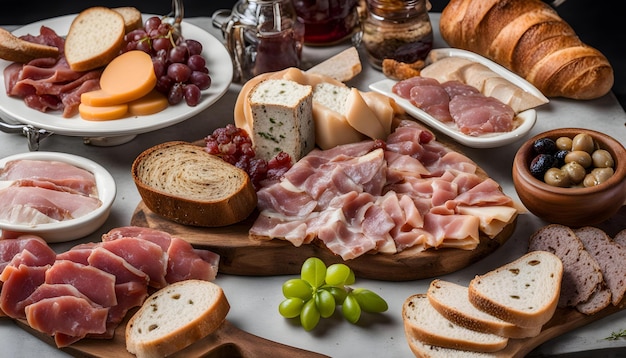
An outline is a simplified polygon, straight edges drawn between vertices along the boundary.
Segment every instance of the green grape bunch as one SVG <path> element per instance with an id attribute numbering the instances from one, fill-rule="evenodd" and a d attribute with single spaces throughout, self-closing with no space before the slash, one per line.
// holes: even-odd
<path id="1" fill-rule="evenodd" d="M 278 306 L 279 313 L 286 318 L 294 318 L 299 317 L 302 327 L 308 331 L 314 329 L 322 318 L 327 318 L 333 315 L 338 305 L 341 305 L 341 313 L 351 323 L 357 323 L 363 312 L 374 313 L 381 313 L 387 311 L 388 305 L 384 299 L 372 291 L 367 289 L 349 287 L 355 283 L 355 274 L 347 265 L 339 263 L 328 266 L 319 258 L 311 257 L 304 262 L 301 269 L 301 277 L 287 280 L 282 286 L 282 291 L 285 298 Z"/>

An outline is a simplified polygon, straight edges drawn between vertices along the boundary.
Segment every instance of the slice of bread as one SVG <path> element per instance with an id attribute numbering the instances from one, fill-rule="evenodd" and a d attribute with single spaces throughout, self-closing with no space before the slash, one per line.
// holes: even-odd
<path id="1" fill-rule="evenodd" d="M 468 293 L 468 287 L 439 279 L 435 279 L 431 283 L 427 292 L 427 296 L 432 306 L 443 316 L 454 323 L 469 329 L 486 333 L 489 333 L 510 338 L 524 338 L 537 336 L 541 331 L 541 325 L 537 325 L 530 327 L 520 327 L 491 315 L 478 309 L 469 302 Z"/>
<path id="2" fill-rule="evenodd" d="M 412 337 L 426 344 L 448 348 L 480 352 L 494 352 L 503 349 L 508 344 L 508 338 L 492 334 L 475 331 L 458 325 L 450 321 L 440 314 L 430 303 L 426 294 L 415 294 L 406 299 L 402 308 L 402 316 L 407 337 Z"/>
<path id="3" fill-rule="evenodd" d="M 605 281 L 612 295 L 611 301 L 613 305 L 618 305 L 622 300 L 626 291 L 626 249 L 617 243 L 602 230 L 596 227 L 586 226 L 574 230 L 574 232 L 584 245 L 586 251 L 589 252 L 598 264 L 600 268 Z"/>
<path id="4" fill-rule="evenodd" d="M 312 112 L 312 87 L 308 85 L 302 85 L 294 81 L 281 79 L 267 79 L 260 82 L 250 91 L 248 101 L 252 117 L 251 136 L 256 156 L 268 161 L 282 151 L 290 155 L 293 163 L 295 163 L 315 147 L 315 131 Z"/>
<path id="5" fill-rule="evenodd" d="M 601 289 L 604 283 L 604 279 L 600 268 L 596 261 L 584 248 L 584 246 L 572 229 L 566 226 L 557 224 L 549 224 L 536 231 L 529 239 L 529 251 L 539 250 L 551 252 L 560 258 L 564 265 L 563 279 L 559 301 L 559 306 L 564 307 L 574 307 L 579 304 L 588 301 L 593 293 L 597 290 Z"/>
<path id="6" fill-rule="evenodd" d="M 317 74 L 330 77 L 341 82 L 345 82 L 350 80 L 360 73 L 362 69 L 362 66 L 357 49 L 355 47 L 351 47 L 312 67 L 305 72 L 312 74 Z"/>
<path id="7" fill-rule="evenodd" d="M 51 57 L 56 58 L 59 54 L 59 50 L 57 47 L 38 44 L 21 39 L 10 32 L 0 27 L 0 58 L 10 62 L 26 63 L 37 58 Z"/>
<path id="8" fill-rule="evenodd" d="M 498 353 L 486 352 L 478 352 L 454 349 L 441 347 L 427 344 L 410 335 L 407 338 L 409 347 L 416 357 L 427 358 L 492 358 L 499 357 Z"/>
<path id="9" fill-rule="evenodd" d="M 125 25 L 125 33 L 129 33 L 129 32 L 142 27 L 143 25 L 143 21 L 141 12 L 137 8 L 130 6 L 123 7 L 117 7 L 112 9 L 119 13 L 123 17 Z"/>
<path id="10" fill-rule="evenodd" d="M 614 241 L 615 242 L 624 248 L 626 248 L 626 229 L 624 229 L 617 233 L 613 239 Z"/>
<path id="11" fill-rule="evenodd" d="M 84 10 L 76 16 L 71 25 L 65 41 L 65 55 L 70 68 L 75 71 L 86 71 L 105 66 L 121 52 L 125 33 L 125 20 L 121 14 L 109 8 L 97 6 Z"/>
<path id="12" fill-rule="evenodd" d="M 132 316 L 127 325 L 125 333 L 126 343 L 126 349 L 140 358 L 164 357 L 181 350 L 215 331 L 224 321 L 230 308 L 229 304 L 221 287 L 209 281 L 197 280 L 185 280 L 170 285 L 160 290 L 148 297 L 139 310 Z"/>
<path id="13" fill-rule="evenodd" d="M 255 210 L 257 201 L 256 192 L 246 172 L 205 151 L 204 148 L 184 141 L 174 141 L 163 143 L 147 149 L 136 158 L 132 166 L 132 175 L 138 190 L 145 204 L 151 211 L 167 219 L 186 225 L 209 227 L 225 226 L 244 220 Z"/>
<path id="14" fill-rule="evenodd" d="M 468 296 L 471 303 L 481 310 L 508 322 L 525 327 L 541 326 L 551 319 L 556 309 L 559 298 L 563 271 L 563 264 L 558 256 L 546 251 L 532 251 L 516 260 L 491 271 L 483 275 L 478 275 L 470 281 Z"/>

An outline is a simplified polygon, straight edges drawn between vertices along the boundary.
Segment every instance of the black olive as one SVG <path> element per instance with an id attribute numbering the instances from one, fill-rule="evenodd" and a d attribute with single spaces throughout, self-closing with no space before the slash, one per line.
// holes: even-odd
<path id="1" fill-rule="evenodd" d="M 557 166 L 560 167 L 564 165 L 565 163 L 565 159 L 566 155 L 570 152 L 567 150 L 558 150 L 554 155 L 554 156 L 557 160 Z"/>
<path id="2" fill-rule="evenodd" d="M 541 180 L 543 180 L 545 174 L 547 170 L 553 167 L 556 167 L 558 163 L 557 159 L 553 155 L 547 154 L 538 154 L 531 162 L 530 167 L 530 171 L 533 176 Z"/>
<path id="3" fill-rule="evenodd" d="M 534 150 L 536 154 L 551 154 L 555 153 L 557 149 L 556 142 L 553 140 L 549 138 L 538 138 L 533 144 L 533 150 Z"/>

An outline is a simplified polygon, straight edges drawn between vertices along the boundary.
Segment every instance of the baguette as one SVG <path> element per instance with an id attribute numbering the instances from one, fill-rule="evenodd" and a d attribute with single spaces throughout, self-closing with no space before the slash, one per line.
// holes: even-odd
<path id="1" fill-rule="evenodd" d="M 155 213 L 169 220 L 186 225 L 205 227 L 227 226 L 243 220 L 251 214 L 256 207 L 257 199 L 255 190 L 247 173 L 215 156 L 208 153 L 201 147 L 182 141 L 171 141 L 147 149 L 136 158 L 132 166 L 132 175 L 138 190 L 146 206 Z"/>
<path id="2" fill-rule="evenodd" d="M 14 35 L 10 32 L 0 27 L 0 58 L 11 62 L 26 63 L 37 58 L 51 57 L 56 58 L 59 54 L 59 50 L 57 47 L 39 44 L 24 40 Z"/>
<path id="3" fill-rule="evenodd" d="M 128 322 L 125 333 L 126 343 L 126 349 L 140 358 L 151 358 L 164 357 L 181 350 L 215 331 L 224 321 L 230 308 L 229 304 L 221 287 L 209 281 L 197 280 L 187 280 L 174 283 L 158 291 L 150 296 Z"/>
<path id="4" fill-rule="evenodd" d="M 598 50 L 582 42 L 576 35 L 574 30 L 547 4 L 539 0 L 486 0 L 470 4 L 471 0 L 451 0 L 442 11 L 440 22 L 440 32 L 444 40 L 451 46 L 475 52 L 496 62 L 523 77 L 536 87 L 547 97 L 561 97 L 584 100 L 598 98 L 608 93 L 612 88 L 614 81 L 614 71 L 606 57 Z"/>
<path id="5" fill-rule="evenodd" d="M 532 251 L 512 262 L 502 266 L 483 275 L 478 275 L 470 281 L 468 297 L 471 303 L 479 309 L 501 319 L 523 327 L 542 326 L 552 318 L 558 303 L 563 272 L 563 264 L 557 256 L 547 251 Z"/>
<path id="6" fill-rule="evenodd" d="M 71 24 L 65 42 L 65 57 L 70 68 L 74 71 L 86 71 L 105 66 L 120 53 L 123 44 L 125 32 L 125 21 L 123 16 L 119 13 L 109 8 L 98 6 L 87 9 L 78 14 Z"/>

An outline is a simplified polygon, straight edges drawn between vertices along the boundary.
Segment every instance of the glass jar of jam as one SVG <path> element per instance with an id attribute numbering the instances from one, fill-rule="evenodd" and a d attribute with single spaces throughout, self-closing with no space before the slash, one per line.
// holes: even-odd
<path id="1" fill-rule="evenodd" d="M 433 32 L 428 13 L 430 6 L 429 0 L 367 0 L 367 16 L 363 24 L 362 43 L 366 50 L 370 64 L 377 69 L 381 69 L 383 60 L 388 58 L 405 63 L 412 64 L 420 60 L 424 60 L 432 48 L 433 42 Z"/>
<path id="2" fill-rule="evenodd" d="M 290 67 L 300 67 L 304 30 L 304 26 L 297 21 L 296 13 L 291 0 L 239 0 L 231 11 L 225 10 L 218 10 L 212 15 L 213 25 L 221 29 L 225 39 L 225 43 L 233 61 L 234 71 L 233 82 L 244 82 L 255 76 L 264 73 L 278 71 Z"/>
<path id="3" fill-rule="evenodd" d="M 357 10 L 358 0 L 292 0 L 298 17 L 298 21 L 304 24 L 305 31 L 304 36 L 304 42 L 308 45 L 331 45 L 342 41 L 350 37 L 357 28 L 359 21 L 359 15 Z"/>

